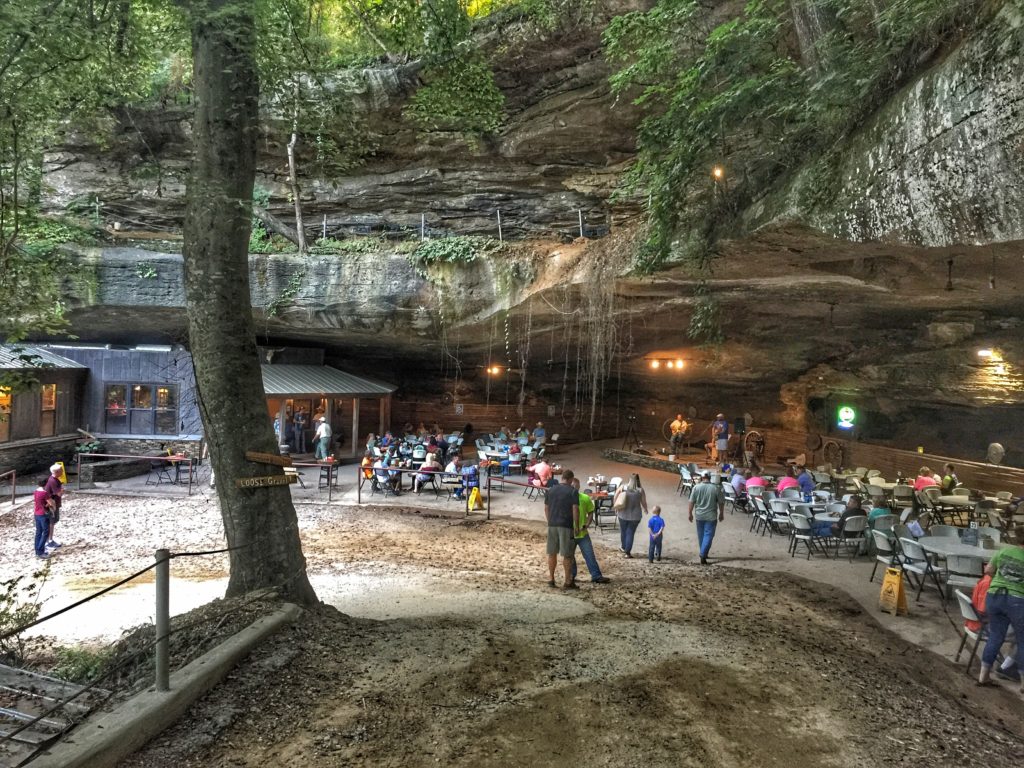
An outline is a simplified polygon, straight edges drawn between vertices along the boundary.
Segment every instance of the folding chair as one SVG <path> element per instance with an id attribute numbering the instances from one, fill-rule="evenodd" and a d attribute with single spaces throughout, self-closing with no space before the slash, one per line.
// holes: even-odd
<path id="1" fill-rule="evenodd" d="M 903 569 L 908 575 L 908 579 L 913 587 L 909 574 L 915 574 L 918 578 L 917 592 L 915 600 L 919 601 L 926 579 L 930 576 L 938 591 L 941 599 L 945 604 L 945 591 L 940 582 L 941 571 L 935 567 L 920 543 L 912 539 L 902 537 L 899 541 L 904 556 Z"/>
<path id="2" fill-rule="evenodd" d="M 900 565 L 900 557 L 894 542 L 889 539 L 886 533 L 874 529 L 871 533 L 875 544 L 876 552 L 875 563 L 868 582 L 872 582 L 877 570 L 878 564 L 881 563 L 887 568 Z"/>
<path id="3" fill-rule="evenodd" d="M 836 544 L 835 559 L 838 559 L 840 549 L 845 546 L 851 548 L 850 557 L 851 563 L 855 554 L 859 554 L 860 548 L 866 539 L 865 534 L 867 527 L 867 515 L 856 515 L 846 519 L 840 532 L 835 538 Z"/>
<path id="4" fill-rule="evenodd" d="M 150 472 L 145 483 L 147 485 L 158 485 L 164 482 L 173 484 L 174 480 L 171 474 L 171 466 L 168 462 L 162 461 L 152 461 L 150 464 Z"/>
<path id="5" fill-rule="evenodd" d="M 982 642 L 987 641 L 987 626 L 975 610 L 970 597 L 960 590 L 956 590 L 955 594 L 965 624 L 961 627 L 963 634 L 955 659 L 957 663 L 969 637 L 974 642 L 964 672 L 970 676 L 970 667 Z M 971 630 L 966 625 L 966 621 L 977 622 L 982 626 L 977 630 Z"/>

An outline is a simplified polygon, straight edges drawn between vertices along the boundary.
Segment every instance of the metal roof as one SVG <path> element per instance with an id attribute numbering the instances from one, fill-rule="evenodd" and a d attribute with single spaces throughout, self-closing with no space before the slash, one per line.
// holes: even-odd
<path id="1" fill-rule="evenodd" d="M 88 367 L 54 353 L 44 347 L 19 344 L 0 345 L 0 369 L 15 370 L 28 370 L 40 368 L 83 369 Z"/>
<path id="2" fill-rule="evenodd" d="M 265 393 L 269 396 L 305 396 L 378 397 L 391 394 L 396 390 L 397 386 L 362 377 L 356 376 L 328 366 L 282 364 L 261 365 Z"/>

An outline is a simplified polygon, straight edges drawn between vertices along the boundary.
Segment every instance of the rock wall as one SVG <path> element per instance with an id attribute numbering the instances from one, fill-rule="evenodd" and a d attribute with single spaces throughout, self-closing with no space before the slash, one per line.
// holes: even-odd
<path id="1" fill-rule="evenodd" d="M 594 4 L 594 18 L 578 26 L 568 25 L 543 39 L 514 26 L 487 37 L 496 81 L 505 98 L 506 121 L 496 135 L 474 138 L 454 132 L 420 132 L 402 113 L 420 82 L 421 63 L 381 66 L 340 74 L 330 86 L 352 95 L 356 117 L 324 126 L 324 137 L 344 146 L 355 140 L 371 153 L 353 167 L 339 169 L 317 157 L 311 135 L 299 144 L 301 187 L 308 228 L 334 236 L 406 229 L 418 232 L 423 220 L 431 233 L 497 233 L 497 213 L 500 209 L 505 237 L 558 233 L 577 237 L 581 210 L 587 234 L 600 234 L 638 209 L 629 203 L 611 204 L 610 198 L 623 166 L 633 158 L 637 112 L 628 99 L 613 98 L 608 83 L 610 69 L 601 52 L 601 34 L 606 18 L 639 5 L 633 0 L 606 0 Z M 45 159 L 43 208 L 57 213 L 77 204 L 92 213 L 97 198 L 104 221 L 130 229 L 160 229 L 181 224 L 190 152 L 190 107 L 164 104 L 142 109 L 122 108 L 87 131 L 68 129 Z M 285 149 L 290 126 L 267 108 L 264 113 L 264 135 L 259 143 L 258 185 L 271 192 L 270 210 L 286 220 L 292 216 Z"/>
<path id="2" fill-rule="evenodd" d="M 936 247 L 1024 240 L 1024 78 L 1024 2 L 1008 0 L 993 19 L 901 91 L 847 142 L 839 146 L 829 158 L 804 167 L 787 188 L 768 197 L 749 211 L 748 222 L 754 227 L 781 220 L 797 220 L 832 236 L 855 242 L 882 241 Z"/>

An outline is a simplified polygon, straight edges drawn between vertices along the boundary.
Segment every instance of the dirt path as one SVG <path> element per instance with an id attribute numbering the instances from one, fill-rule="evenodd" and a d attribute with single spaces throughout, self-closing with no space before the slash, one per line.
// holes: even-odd
<path id="1" fill-rule="evenodd" d="M 563 766 L 574 761 L 596 766 L 992 766 L 1013 764 L 1020 755 L 1022 701 L 1007 691 L 978 691 L 960 669 L 901 640 L 881 628 L 843 593 L 783 575 L 614 558 L 606 549 L 599 553 L 615 583 L 568 593 L 546 587 L 537 570 L 543 544 L 540 528 L 507 523 L 457 524 L 384 510 L 352 510 L 305 538 L 312 571 L 325 577 L 408 580 L 414 593 L 445 595 L 443 611 L 429 601 L 398 606 L 392 620 L 350 618 L 327 606 L 267 643 L 170 731 L 125 763 L 122 768 L 366 766 Z M 384 588 L 371 612 L 386 616 L 397 593 Z"/>

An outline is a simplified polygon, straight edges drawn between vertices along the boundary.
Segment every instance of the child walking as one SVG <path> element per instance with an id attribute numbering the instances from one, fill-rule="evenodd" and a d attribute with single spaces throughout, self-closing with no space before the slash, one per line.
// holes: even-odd
<path id="1" fill-rule="evenodd" d="M 662 546 L 665 523 L 663 519 L 660 515 L 661 510 L 659 506 L 654 506 L 651 511 L 651 516 L 649 520 L 648 525 L 650 532 L 650 537 L 648 557 L 649 562 L 654 562 L 655 558 L 660 562 L 662 554 Z"/>

